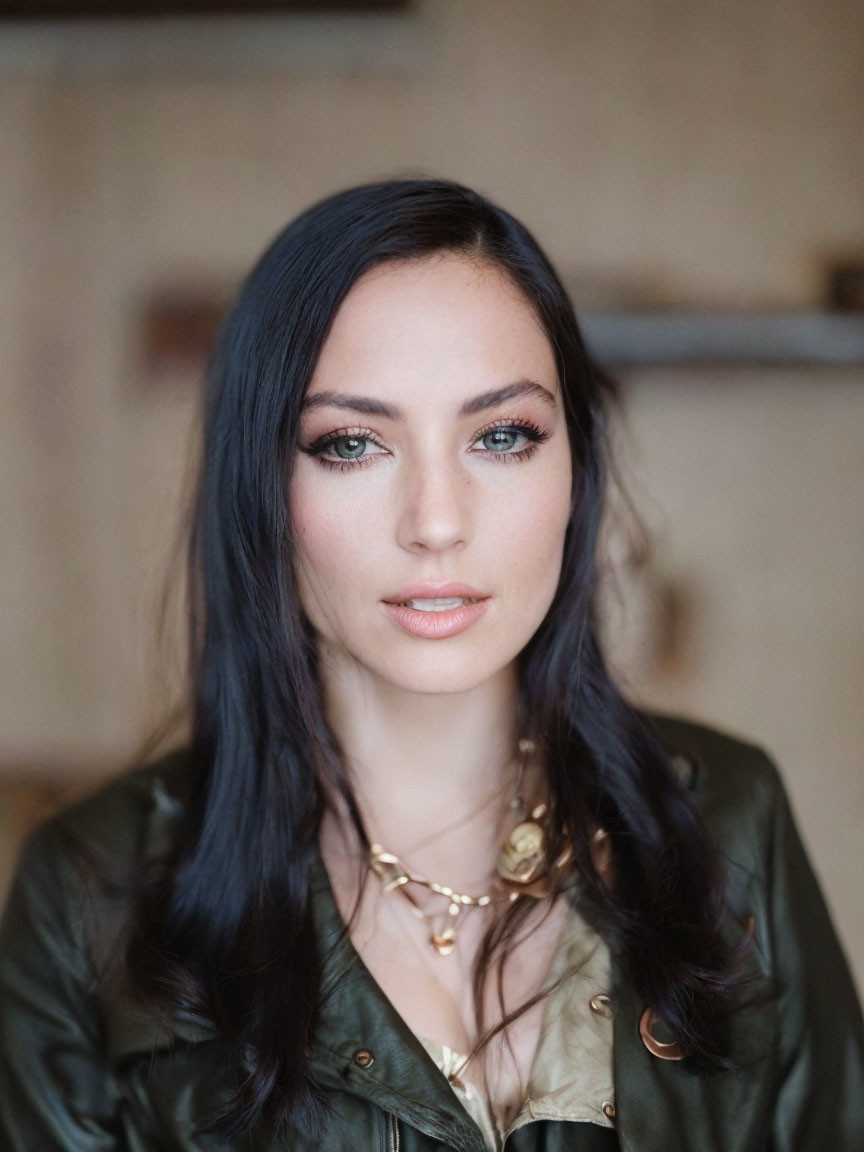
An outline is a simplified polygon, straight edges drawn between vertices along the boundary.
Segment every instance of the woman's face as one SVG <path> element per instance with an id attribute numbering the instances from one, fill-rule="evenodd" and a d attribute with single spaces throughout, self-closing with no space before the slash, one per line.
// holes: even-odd
<path id="1" fill-rule="evenodd" d="M 506 275 L 493 266 L 448 253 L 409 262 L 378 265 L 356 281 L 337 312 L 305 398 L 289 498 L 296 542 L 295 565 L 302 604 L 313 626 L 325 661 L 344 661 L 399 688 L 420 693 L 464 692 L 507 670 L 543 620 L 557 587 L 571 495 L 571 458 L 553 350 L 531 306 Z"/>

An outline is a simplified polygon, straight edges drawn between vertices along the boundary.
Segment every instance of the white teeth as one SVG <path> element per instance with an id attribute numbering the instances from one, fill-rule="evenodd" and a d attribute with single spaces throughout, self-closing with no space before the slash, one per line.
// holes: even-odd
<path id="1" fill-rule="evenodd" d="M 415 610 L 429 612 L 441 612 L 451 610 L 460 607 L 464 604 L 471 604 L 477 602 L 474 600 L 455 597 L 449 598 L 423 599 L 413 599 L 405 602 L 405 605 Z"/>

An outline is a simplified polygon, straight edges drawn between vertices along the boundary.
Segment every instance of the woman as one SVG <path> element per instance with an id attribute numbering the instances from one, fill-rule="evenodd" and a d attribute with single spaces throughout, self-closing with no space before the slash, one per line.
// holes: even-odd
<path id="1" fill-rule="evenodd" d="M 293 1149 L 722 1150 L 838 1150 L 864 1147 L 863 1027 L 848 972 L 770 759 L 756 748 L 700 726 L 637 712 L 615 689 L 597 644 L 595 547 L 606 479 L 605 380 L 587 358 L 567 295 L 536 242 L 515 219 L 465 187 L 420 179 L 357 187 L 312 207 L 279 236 L 251 273 L 225 323 L 209 372 L 203 462 L 193 538 L 194 727 L 190 746 L 111 785 L 30 837 L 7 910 L 2 937 L 2 1122 L 5 1146 L 18 1150 Z"/>

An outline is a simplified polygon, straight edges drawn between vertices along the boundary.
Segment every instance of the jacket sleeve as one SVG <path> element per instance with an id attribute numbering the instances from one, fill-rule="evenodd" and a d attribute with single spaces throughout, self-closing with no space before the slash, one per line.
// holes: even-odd
<path id="1" fill-rule="evenodd" d="M 61 827 L 51 823 L 31 834 L 22 852 L 0 928 L 0 1148 L 13 1152 L 116 1152 L 122 1147 L 117 1127 L 117 1094 L 103 1054 L 96 979 L 84 938 L 86 902 L 80 867 Z"/>
<path id="2" fill-rule="evenodd" d="M 771 858 L 772 941 L 779 992 L 780 1078 L 774 1124 L 772 1148 L 779 1152 L 860 1152 L 864 1147 L 864 1025 L 851 975 L 817 882 L 805 853 L 786 794 L 772 765 L 775 787 L 775 801 Z"/>

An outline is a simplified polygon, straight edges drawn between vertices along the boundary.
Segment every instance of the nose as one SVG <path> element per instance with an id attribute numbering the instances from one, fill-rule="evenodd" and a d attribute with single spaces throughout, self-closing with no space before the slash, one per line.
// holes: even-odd
<path id="1" fill-rule="evenodd" d="M 397 531 L 399 544 L 408 551 L 445 551 L 464 547 L 469 538 L 471 511 L 471 479 L 451 456 L 439 452 L 434 454 L 426 453 L 406 464 L 397 482 Z"/>

